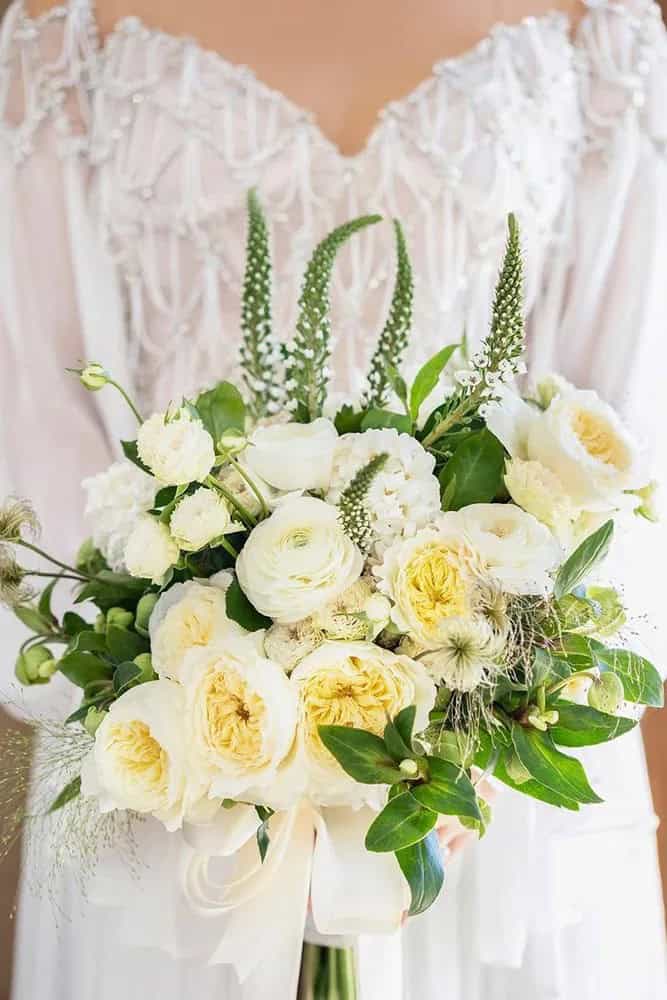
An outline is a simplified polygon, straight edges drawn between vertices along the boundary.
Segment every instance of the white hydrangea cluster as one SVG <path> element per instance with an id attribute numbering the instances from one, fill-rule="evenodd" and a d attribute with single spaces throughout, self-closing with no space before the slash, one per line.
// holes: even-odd
<path id="1" fill-rule="evenodd" d="M 330 503 L 337 504 L 343 492 L 357 472 L 377 455 L 384 453 L 388 456 L 384 465 L 374 478 L 368 492 L 367 503 L 374 540 L 374 554 L 379 555 L 396 540 L 411 537 L 419 530 L 434 520 L 440 511 L 440 486 L 434 474 L 435 459 L 411 435 L 399 434 L 395 429 L 374 429 L 361 434 L 348 434 L 340 438 L 335 454 L 331 484 L 326 498 Z"/>
<path id="2" fill-rule="evenodd" d="M 127 542 L 141 514 L 147 512 L 153 505 L 157 489 L 155 480 L 129 461 L 119 461 L 100 474 L 82 481 L 86 496 L 85 512 L 95 546 L 101 551 L 113 571 L 122 572 L 126 569 L 124 555 Z"/>

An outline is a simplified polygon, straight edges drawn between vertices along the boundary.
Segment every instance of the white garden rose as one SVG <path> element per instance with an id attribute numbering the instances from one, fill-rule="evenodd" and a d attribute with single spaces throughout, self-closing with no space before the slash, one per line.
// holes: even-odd
<path id="1" fill-rule="evenodd" d="M 574 389 L 557 394 L 546 410 L 542 411 L 527 404 L 508 389 L 504 389 L 499 401 L 486 408 L 486 419 L 490 430 L 500 439 L 512 456 L 541 463 L 557 477 L 573 505 L 580 510 L 626 509 L 635 503 L 624 494 L 641 484 L 642 476 L 639 467 L 639 448 L 612 407 L 603 402 L 595 392 Z"/>
<path id="2" fill-rule="evenodd" d="M 433 520 L 441 510 L 440 485 L 434 474 L 435 460 L 410 434 L 400 434 L 394 429 L 372 429 L 359 434 L 348 434 L 341 437 L 335 452 L 331 486 L 326 498 L 330 503 L 337 504 L 343 492 L 358 471 L 379 454 L 385 453 L 388 457 L 384 465 L 374 477 L 368 492 L 367 503 L 376 553 L 380 554 L 397 539 L 410 537 Z"/>
<path id="3" fill-rule="evenodd" d="M 137 435 L 137 446 L 139 458 L 164 485 L 180 485 L 204 481 L 211 471 L 215 458 L 213 439 L 201 421 L 193 417 L 188 410 L 182 408 L 173 412 L 155 414 L 142 424 Z"/>
<path id="4" fill-rule="evenodd" d="M 244 459 L 249 469 L 271 486 L 282 491 L 307 491 L 326 490 L 330 483 L 334 452 L 339 437 L 332 422 L 320 417 L 311 423 L 278 423 L 256 428 L 250 438 L 248 447 L 244 454 Z"/>
<path id="5" fill-rule="evenodd" d="M 440 516 L 432 528 L 423 529 L 412 538 L 396 542 L 385 552 L 382 562 L 374 568 L 380 589 L 392 602 L 391 618 L 398 630 L 410 636 L 423 649 L 439 649 L 446 626 L 453 620 L 469 617 L 478 610 L 480 599 L 480 583 L 484 576 L 484 566 L 463 529 L 461 521 L 457 514 L 448 513 Z"/>
<path id="6" fill-rule="evenodd" d="M 236 570 L 239 583 L 245 594 L 258 611 L 282 624 L 297 623 L 336 598 L 360 576 L 363 566 L 363 556 L 341 528 L 336 508 L 311 496 L 286 499 L 271 516 L 254 528 L 237 561 Z"/>
<path id="7" fill-rule="evenodd" d="M 523 595 L 547 595 L 553 588 L 552 574 L 562 560 L 562 552 L 559 544 L 550 531 L 533 516 L 513 504 L 480 503 L 465 507 L 458 512 L 463 528 L 483 562 L 485 570 L 496 578 L 507 593 Z"/>
<path id="8" fill-rule="evenodd" d="M 362 642 L 327 641 L 303 660 L 292 673 L 290 680 L 298 695 L 300 753 L 309 778 L 308 793 L 315 802 L 325 805 L 359 805 L 366 801 L 378 804 L 387 789 L 358 784 L 343 769 L 323 744 L 319 734 L 320 725 L 347 725 L 382 735 L 389 717 L 395 717 L 402 709 L 412 705 L 416 706 L 415 732 L 420 732 L 427 726 L 429 713 L 435 700 L 435 685 L 422 665 L 403 655 L 397 655 L 372 643 Z"/>
<path id="9" fill-rule="evenodd" d="M 565 490 L 561 481 L 554 473 L 540 462 L 518 458 L 507 460 L 504 480 L 507 489 L 511 497 L 518 506 L 532 515 L 552 532 L 564 547 L 570 548 L 574 523 L 578 515 L 578 510 Z"/>
<path id="10" fill-rule="evenodd" d="M 199 782 L 202 795 L 209 798 L 234 798 L 265 804 L 275 808 L 287 808 L 298 796 L 300 791 L 298 771 L 294 770 L 294 782 L 290 784 L 282 779 L 278 769 L 289 766 L 288 759 L 293 746 L 296 723 L 296 695 L 283 670 L 261 653 L 257 642 L 252 637 L 229 634 L 214 645 L 201 649 L 193 649 L 185 656 L 180 675 L 186 696 L 186 732 L 193 781 Z"/>
<path id="11" fill-rule="evenodd" d="M 161 595 L 151 615 L 149 627 L 153 668 L 159 675 L 179 680 L 185 655 L 193 648 L 208 648 L 230 634 L 244 635 L 242 628 L 226 616 L 226 592 L 231 580 L 231 574 L 224 572 L 206 581 L 190 581 L 173 585 Z"/>
<path id="12" fill-rule="evenodd" d="M 159 680 L 141 684 L 122 694 L 113 704 L 96 731 L 94 746 L 84 763 L 82 774 L 82 795 L 97 797 L 102 813 L 122 808 L 154 815 L 170 830 L 180 828 L 186 804 L 186 757 L 184 733 L 185 696 L 182 688 L 172 681 Z"/>
<path id="13" fill-rule="evenodd" d="M 84 480 L 82 485 L 86 493 L 85 517 L 90 527 L 93 543 L 102 553 L 111 569 L 117 572 L 125 572 L 124 554 L 127 541 L 139 517 L 153 507 L 158 483 L 127 459 L 115 463 L 102 473 Z"/>
<path id="14" fill-rule="evenodd" d="M 196 552 L 222 538 L 224 535 L 242 530 L 242 526 L 233 520 L 227 503 L 223 497 L 213 489 L 200 487 L 193 493 L 186 496 L 179 501 L 171 516 L 170 527 L 172 536 L 182 551 Z"/>
<path id="15" fill-rule="evenodd" d="M 172 537 L 167 526 L 148 514 L 143 514 L 138 519 L 126 543 L 124 560 L 128 573 L 136 577 L 149 579 L 159 585 L 168 571 L 179 559 L 179 547 Z"/>

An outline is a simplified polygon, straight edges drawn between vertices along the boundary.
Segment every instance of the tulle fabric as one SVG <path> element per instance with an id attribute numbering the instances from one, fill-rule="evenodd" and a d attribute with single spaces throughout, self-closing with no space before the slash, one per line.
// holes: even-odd
<path id="1" fill-rule="evenodd" d="M 591 2 L 574 42 L 558 14 L 500 28 L 466 57 L 441 63 L 421 88 L 386 111 L 359 157 L 343 157 L 300 109 L 221 57 L 128 20 L 100 47 L 91 10 L 84 0 L 74 0 L 36 23 L 15 5 L 4 20 L 0 45 L 0 399 L 0 490 L 33 496 L 52 547 L 70 557 L 81 536 L 80 479 L 107 465 L 118 437 L 133 433 L 125 411 L 110 394 L 85 395 L 63 369 L 83 357 L 101 361 L 132 388 L 146 412 L 215 377 L 234 375 L 244 240 L 243 200 L 246 189 L 258 184 L 272 226 L 279 288 L 274 309 L 279 330 L 289 338 L 303 263 L 320 234 L 349 216 L 373 209 L 405 218 L 418 277 L 414 351 L 409 366 L 466 330 L 473 345 L 483 335 L 503 240 L 505 213 L 516 209 L 525 233 L 531 374 L 556 368 L 582 386 L 593 386 L 625 412 L 648 455 L 666 470 L 664 373 L 667 285 L 663 276 L 667 236 L 667 44 L 655 4 Z M 640 737 L 633 733 L 614 744 L 585 754 L 593 785 L 606 799 L 605 805 L 565 815 L 508 792 L 501 795 L 487 837 L 449 865 L 447 890 L 430 912 L 407 923 L 392 953 L 406 1000 L 623 1000 L 665 997 L 663 929 L 652 810 Z M 216 943 L 210 927 L 202 931 L 172 883 L 158 877 L 164 863 L 182 864 L 182 841 L 149 825 L 147 854 L 160 859 L 134 885 L 133 902 L 122 911 L 86 903 L 67 874 L 62 878 L 62 919 L 25 894 L 20 908 L 15 999 L 30 1000 L 47 989 L 54 1000 L 145 996 L 247 999 L 232 969 L 204 964 Z M 359 238 L 342 255 L 333 289 L 338 393 L 356 392 L 391 294 L 391 231 L 387 225 Z M 617 556 L 629 604 L 655 623 L 642 637 L 660 664 L 664 535 L 649 527 L 634 534 Z M 8 690 L 18 631 L 2 616 L 2 682 Z M 40 711 L 58 711 L 53 686 L 38 691 Z"/>

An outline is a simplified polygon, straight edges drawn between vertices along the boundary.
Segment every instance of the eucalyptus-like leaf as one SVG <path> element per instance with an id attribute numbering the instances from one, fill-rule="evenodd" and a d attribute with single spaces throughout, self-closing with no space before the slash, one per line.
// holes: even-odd
<path id="1" fill-rule="evenodd" d="M 512 729 L 512 737 L 514 748 L 520 761 L 535 780 L 559 794 L 579 803 L 598 803 L 602 801 L 590 786 L 583 767 L 579 761 L 560 752 L 556 747 L 549 733 L 544 733 L 515 724 Z"/>
<path id="2" fill-rule="evenodd" d="M 369 851 L 378 853 L 393 852 L 407 848 L 423 840 L 437 824 L 437 813 L 421 805 L 408 790 L 392 797 L 370 826 L 365 839 L 365 846 Z"/>
<path id="3" fill-rule="evenodd" d="M 505 455 L 503 446 L 489 430 L 482 430 L 468 436 L 459 446 L 440 474 L 441 494 L 447 502 L 447 510 L 457 510 L 470 504 L 488 502 L 492 501 L 502 484 Z"/>
<path id="4" fill-rule="evenodd" d="M 411 900 L 409 915 L 413 916 L 423 912 L 429 908 L 438 896 L 444 883 L 443 854 L 436 831 L 431 831 L 422 841 L 396 852 L 396 858 L 410 888 Z"/>
<path id="5" fill-rule="evenodd" d="M 609 520 L 582 542 L 561 567 L 556 577 L 554 588 L 554 596 L 559 599 L 573 591 L 577 585 L 586 579 L 595 568 L 608 554 L 614 530 L 614 522 Z"/>

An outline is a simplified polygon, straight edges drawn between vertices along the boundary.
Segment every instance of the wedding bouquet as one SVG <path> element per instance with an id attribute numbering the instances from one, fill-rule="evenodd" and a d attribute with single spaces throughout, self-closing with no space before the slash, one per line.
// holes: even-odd
<path id="1" fill-rule="evenodd" d="M 144 419 L 124 389 L 97 363 L 76 370 L 87 390 L 120 389 L 138 419 L 136 440 L 122 442 L 125 459 L 85 484 L 92 535 L 71 567 L 47 556 L 33 539 L 37 521 L 28 502 L 11 498 L 0 513 L 2 596 L 33 634 L 21 647 L 15 674 L 24 685 L 45 684 L 58 672 L 80 691 L 81 702 L 62 725 L 50 724 L 48 775 L 67 779 L 44 811 L 155 818 L 190 846 L 186 874 L 175 870 L 195 911 L 224 914 L 230 941 L 235 918 L 261 923 L 263 945 L 248 945 L 242 958 L 221 941 L 214 960 L 234 963 L 243 979 L 293 935 L 297 970 L 308 904 L 317 930 L 326 934 L 390 931 L 430 906 L 443 886 L 443 857 L 436 833 L 443 820 L 482 835 L 492 816 L 481 792 L 489 775 L 522 794 L 568 811 L 599 802 L 575 749 L 612 740 L 636 726 L 638 705 L 661 705 L 662 685 L 657 670 L 622 641 L 625 613 L 618 592 L 599 576 L 617 524 L 633 513 L 652 519 L 652 488 L 642 473 L 638 447 L 611 406 L 555 375 L 544 379 L 523 399 L 515 387 L 523 366 L 522 263 L 517 224 L 512 215 L 487 338 L 470 358 L 464 343 L 447 345 L 407 383 L 400 371 L 411 325 L 412 272 L 401 226 L 396 222 L 397 274 L 391 310 L 372 358 L 364 398 L 330 413 L 328 288 L 337 250 L 377 217 L 364 217 L 339 227 L 316 248 L 305 274 L 295 337 L 283 348 L 272 331 L 270 258 L 266 222 L 252 193 L 242 316 L 241 385 L 224 382 Z M 332 951 L 312 973 L 322 995 L 354 996 L 354 973 L 346 955 Z M 76 610 L 56 617 L 50 604 L 56 584 L 74 581 Z M 292 900 L 290 914 L 271 926 L 272 898 L 282 893 Z M 225 883 L 214 882 L 208 861 L 223 855 L 231 865 Z M 22 564 L 31 552 L 50 561 L 52 570 Z M 32 579 L 50 580 L 36 602 Z"/>

